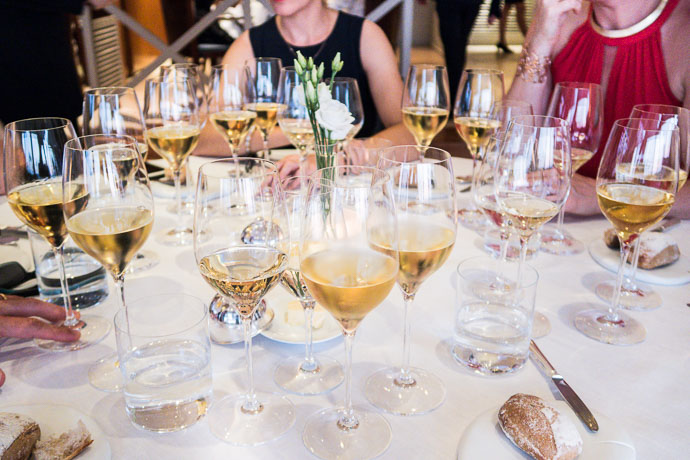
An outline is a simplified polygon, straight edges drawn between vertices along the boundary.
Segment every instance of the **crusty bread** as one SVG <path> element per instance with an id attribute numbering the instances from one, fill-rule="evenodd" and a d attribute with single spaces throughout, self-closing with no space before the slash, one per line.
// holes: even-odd
<path id="1" fill-rule="evenodd" d="M 76 427 L 58 436 L 54 436 L 44 441 L 37 441 L 34 452 L 35 460 L 69 460 L 75 457 L 90 445 L 93 441 L 89 432 L 83 422 L 80 419 Z"/>
<path id="2" fill-rule="evenodd" d="M 616 230 L 613 228 L 608 228 L 604 234 L 604 241 L 607 247 L 611 249 L 620 250 L 620 242 L 618 238 Z"/>
<path id="3" fill-rule="evenodd" d="M 640 241 L 640 249 L 638 267 L 644 269 L 653 269 L 673 263 L 680 257 L 680 251 L 676 242 L 668 235 L 656 232 L 647 232 L 642 235 Z"/>
<path id="4" fill-rule="evenodd" d="M 583 441 L 575 426 L 554 408 L 538 397 L 525 394 L 515 394 L 508 399 L 500 409 L 498 417 L 500 426 L 508 438 L 521 449 L 532 457 L 538 460 L 571 460 L 577 458 L 582 451 Z"/>
<path id="5" fill-rule="evenodd" d="M 38 425 L 34 420 L 27 416 L 19 414 L 0 412 L 0 460 L 25 460 L 30 456 L 35 444 L 40 437 L 40 429 Z"/>

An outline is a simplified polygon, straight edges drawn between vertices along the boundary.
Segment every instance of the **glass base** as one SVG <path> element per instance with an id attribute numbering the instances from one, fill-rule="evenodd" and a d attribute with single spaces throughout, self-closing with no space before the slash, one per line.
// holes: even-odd
<path id="1" fill-rule="evenodd" d="M 392 433 L 390 425 L 383 416 L 360 406 L 354 406 L 354 412 L 357 422 L 356 428 L 341 427 L 339 421 L 344 415 L 344 408 L 331 408 L 322 410 L 312 415 L 307 419 L 302 437 L 306 448 L 313 454 L 322 459 L 355 460 L 363 460 L 375 458 L 383 454 L 389 446 L 392 439 Z"/>
<path id="2" fill-rule="evenodd" d="M 190 228 L 185 228 L 181 230 L 173 229 L 163 232 L 158 235 L 157 240 L 162 244 L 170 246 L 187 246 L 193 244 L 193 230 Z"/>
<path id="3" fill-rule="evenodd" d="M 583 252 L 585 248 L 584 243 L 572 237 L 569 233 L 564 230 L 558 231 L 554 228 L 547 228 L 540 231 L 541 235 L 541 243 L 540 250 L 555 255 L 573 255 Z"/>
<path id="4" fill-rule="evenodd" d="M 501 245 L 500 232 L 498 229 L 494 228 L 486 232 L 484 239 L 484 249 L 491 255 L 499 258 Z M 515 261 L 519 260 L 520 254 L 520 243 L 518 238 L 514 236 L 511 236 L 506 255 L 506 259 L 510 261 Z M 533 259 L 539 250 L 540 240 L 536 233 L 529 241 L 526 254 L 526 261 Z"/>
<path id="5" fill-rule="evenodd" d="M 194 200 L 188 201 L 182 201 L 182 215 L 191 216 L 194 214 Z M 174 202 L 168 206 L 167 206 L 166 210 L 172 214 L 177 215 L 177 206 L 176 202 Z"/>
<path id="6" fill-rule="evenodd" d="M 302 366 L 305 362 L 303 357 L 294 356 L 281 361 L 274 371 L 274 379 L 277 385 L 290 392 L 302 395 L 315 395 L 328 392 L 339 386 L 344 381 L 344 372 L 340 363 L 330 357 L 318 355 L 314 357 L 316 364 L 315 370 L 303 370 Z"/>
<path id="7" fill-rule="evenodd" d="M 646 336 L 646 331 L 643 325 L 629 316 L 619 312 L 617 321 L 611 321 L 606 318 L 607 312 L 602 310 L 587 310 L 579 313 L 575 319 L 575 325 L 578 330 L 588 337 L 601 342 L 617 345 L 631 345 L 643 342 Z"/>
<path id="8" fill-rule="evenodd" d="M 543 314 L 537 311 L 536 311 L 533 318 L 532 333 L 531 338 L 535 339 L 544 337 L 551 332 L 551 325 L 549 319 Z"/>
<path id="9" fill-rule="evenodd" d="M 467 228 L 477 231 L 481 231 L 489 228 L 489 223 L 486 217 L 480 210 L 476 209 L 465 208 L 458 210 L 458 220 L 461 224 Z"/>
<path id="10" fill-rule="evenodd" d="M 227 396 L 214 404 L 207 416 L 210 429 L 214 436 L 223 441 L 239 446 L 253 446 L 263 444 L 278 438 L 289 430 L 295 424 L 295 407 L 287 398 L 278 394 L 258 392 L 256 396 L 261 405 L 259 410 L 255 412 L 244 411 L 242 407 L 246 400 L 246 395 Z"/>
<path id="11" fill-rule="evenodd" d="M 158 265 L 160 261 L 160 259 L 154 251 L 143 250 L 138 252 L 130 263 L 126 270 L 126 274 L 132 274 L 148 270 Z"/>
<path id="12" fill-rule="evenodd" d="M 410 374 L 413 380 L 409 383 L 399 381 L 400 368 L 386 368 L 378 371 L 367 379 L 364 392 L 366 397 L 371 404 L 387 412 L 398 415 L 417 415 L 431 412 L 437 408 L 444 402 L 446 394 L 445 386 L 438 377 L 422 369 L 410 368 Z"/>
<path id="13" fill-rule="evenodd" d="M 650 288 L 647 288 L 638 284 L 635 289 L 629 289 L 624 286 L 621 291 L 619 306 L 627 310 L 642 311 L 652 310 L 661 307 L 662 303 L 661 296 L 655 291 Z M 611 303 L 615 289 L 615 283 L 611 281 L 597 284 L 595 291 L 598 297 L 607 302 Z"/>
<path id="14" fill-rule="evenodd" d="M 528 358 L 528 353 L 513 353 L 483 350 L 455 344 L 450 351 L 456 361 L 476 373 L 482 375 L 496 375 L 512 373 L 522 368 L 525 364 Z"/>
<path id="15" fill-rule="evenodd" d="M 101 391 L 114 393 L 122 390 L 124 386 L 123 380 L 119 365 L 119 359 L 117 353 L 113 353 L 97 361 L 90 366 L 88 370 L 88 375 L 89 383 L 95 388 Z"/>
<path id="16" fill-rule="evenodd" d="M 59 342 L 51 340 L 41 339 L 34 339 L 35 345 L 42 349 L 50 351 L 71 351 L 78 350 L 97 343 L 104 339 L 109 333 L 111 326 L 109 321 L 101 317 L 86 315 L 81 315 L 80 320 L 83 325 L 80 330 L 81 336 L 79 340 L 75 342 Z"/>

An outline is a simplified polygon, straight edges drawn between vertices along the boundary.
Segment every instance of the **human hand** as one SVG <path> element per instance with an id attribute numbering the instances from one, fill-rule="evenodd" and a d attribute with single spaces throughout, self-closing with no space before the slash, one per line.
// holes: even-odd
<path id="1" fill-rule="evenodd" d="M 597 199 L 596 192 L 596 183 L 595 179 L 583 176 L 579 174 L 574 174 L 571 183 L 570 195 L 565 206 L 565 212 L 583 216 L 599 214 L 600 210 Z"/>
<path id="2" fill-rule="evenodd" d="M 562 27 L 568 13 L 572 12 L 579 13 L 582 6 L 583 0 L 537 0 L 533 14 L 532 24 L 529 29 L 525 42 L 529 44 L 530 51 L 540 56 L 551 56 L 552 52 L 557 40 L 559 31 Z"/>
<path id="3" fill-rule="evenodd" d="M 293 154 L 285 157 L 279 161 L 278 160 L 277 166 L 281 181 L 289 177 L 300 175 L 300 154 Z M 305 163 L 306 169 L 304 174 L 308 176 L 316 170 L 316 162 L 315 155 L 308 155 Z"/>

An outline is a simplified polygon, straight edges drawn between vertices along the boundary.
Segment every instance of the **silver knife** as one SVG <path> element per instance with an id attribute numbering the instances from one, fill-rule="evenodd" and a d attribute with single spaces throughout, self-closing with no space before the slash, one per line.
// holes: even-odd
<path id="1" fill-rule="evenodd" d="M 533 340 L 530 340 L 530 355 L 546 375 L 551 378 L 556 387 L 579 418 L 588 428 L 591 432 L 597 432 L 599 428 L 596 419 L 584 403 L 555 369 L 547 359 Z"/>
<path id="2" fill-rule="evenodd" d="M 677 225 L 682 221 L 678 218 L 673 217 L 664 219 L 651 229 L 650 231 L 659 232 L 664 232 Z"/>

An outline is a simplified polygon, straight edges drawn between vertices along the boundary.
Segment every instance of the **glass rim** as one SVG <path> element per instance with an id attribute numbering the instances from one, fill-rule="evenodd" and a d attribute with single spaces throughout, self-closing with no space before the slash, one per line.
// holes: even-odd
<path id="1" fill-rule="evenodd" d="M 324 168 L 318 169 L 308 176 L 313 184 L 321 182 L 321 177 L 317 176 L 324 171 L 329 170 L 336 171 L 346 169 L 355 169 L 359 171 L 366 170 L 370 171 L 373 173 L 379 172 L 380 176 L 379 180 L 388 181 L 392 183 L 392 178 L 388 172 L 374 166 L 354 165 L 337 165 Z M 339 188 L 357 189 L 360 188 L 371 188 L 372 183 L 367 185 L 361 184 L 338 184 L 333 180 L 326 178 L 333 185 Z M 337 174 L 332 177 L 339 177 Z"/>
<path id="2" fill-rule="evenodd" d="M 138 152 L 138 142 L 135 137 L 127 134 L 116 134 L 118 133 L 108 134 L 101 133 L 97 134 L 94 134 L 79 136 L 69 140 L 65 144 L 65 149 L 76 150 L 87 150 L 91 147 L 82 147 L 82 140 L 85 140 L 97 138 L 111 138 L 122 139 L 126 141 L 125 144 L 131 144 L 136 147 Z M 77 148 L 72 145 L 78 142 L 79 147 Z"/>
<path id="3" fill-rule="evenodd" d="M 62 129 L 69 125 L 73 126 L 71 120 L 63 117 L 32 117 L 13 121 L 5 125 L 5 131 L 24 132 L 31 132 L 46 131 L 50 131 L 58 129 Z M 29 129 L 25 129 L 17 128 L 16 125 L 24 122 L 35 121 L 39 120 L 54 120 L 63 122 L 61 125 L 52 127 L 37 128 Z"/>
<path id="4" fill-rule="evenodd" d="M 431 150 L 441 152 L 448 156 L 444 159 L 434 158 L 428 158 L 429 161 L 426 163 L 443 163 L 448 161 L 452 162 L 452 155 L 446 150 L 435 147 L 429 147 L 424 148 L 424 152 L 419 152 L 423 156 L 427 151 Z M 418 145 L 407 144 L 405 145 L 397 145 L 386 147 L 379 149 L 379 158 L 381 158 L 385 153 L 389 151 L 393 151 L 397 149 L 404 149 L 406 150 L 414 148 L 418 153 L 420 150 Z M 412 161 L 402 161 L 391 159 L 386 158 L 387 162 L 399 164 L 408 164 L 415 163 Z M 421 158 L 425 158 L 424 156 Z"/>
<path id="5" fill-rule="evenodd" d="M 458 264 L 456 268 L 456 274 L 464 280 L 468 279 L 462 274 L 461 269 L 463 265 L 473 261 L 483 260 L 485 261 L 489 260 L 495 263 L 502 263 L 502 261 L 499 261 L 490 256 L 486 255 L 482 255 L 478 256 L 474 256 L 461 260 Z M 538 283 L 540 277 L 537 269 L 532 265 L 527 263 L 523 263 L 523 269 L 527 269 L 533 274 L 535 278 L 532 282 L 527 283 L 524 276 L 522 280 L 521 286 L 518 286 L 518 289 L 525 289 L 530 288 Z M 479 269 L 480 267 L 476 267 Z"/>
<path id="6" fill-rule="evenodd" d="M 203 66 L 200 64 L 198 64 L 186 62 L 181 63 L 173 62 L 175 63 L 165 65 L 161 65 L 162 70 L 163 69 L 170 68 L 190 68 L 199 69 Z"/>
<path id="7" fill-rule="evenodd" d="M 200 178 L 202 174 L 207 177 L 232 180 L 241 179 L 243 178 L 238 178 L 227 175 L 227 171 L 216 173 L 208 172 L 207 169 L 211 168 L 213 165 L 228 164 L 250 161 L 259 164 L 269 165 L 273 169 L 261 175 L 264 176 L 269 176 L 278 173 L 277 167 L 273 161 L 254 157 L 242 157 L 240 156 L 235 158 L 231 157 L 218 159 L 206 162 L 199 167 L 198 174 Z M 258 174 L 253 177 L 260 177 Z M 252 177 L 247 177 L 244 179 L 248 179 Z"/>
<path id="8" fill-rule="evenodd" d="M 627 130 L 643 131 L 653 133 L 660 133 L 664 131 L 673 131 L 680 132 L 678 126 L 671 126 L 663 124 L 658 128 L 652 128 L 629 126 L 625 126 L 624 123 L 628 123 L 634 121 L 640 122 L 640 124 L 656 122 L 657 120 L 650 118 L 629 117 L 625 118 L 617 119 L 613 124 L 611 129 L 612 133 L 615 128 Z"/>
<path id="9" fill-rule="evenodd" d="M 631 113 L 636 110 L 640 112 L 661 115 L 679 115 L 682 113 L 690 113 L 690 109 L 680 106 L 676 106 L 668 104 L 643 103 L 634 105 Z M 648 108 L 649 107 L 655 107 L 673 109 L 673 112 L 655 112 L 654 110 L 644 109 L 642 107 Z M 638 117 L 630 117 L 633 118 L 640 118 Z"/>
<path id="10" fill-rule="evenodd" d="M 125 86 L 110 86 L 108 87 L 96 87 L 85 91 L 84 94 L 86 96 L 94 96 L 98 95 L 103 96 L 118 96 L 127 93 L 131 93 L 136 95 L 134 88 L 129 87 Z M 110 93 L 106 93 L 102 92 L 104 90 L 110 90 Z"/>
<path id="11" fill-rule="evenodd" d="M 197 297 L 186 293 L 168 293 L 162 294 L 150 295 L 138 298 L 132 301 L 127 302 L 128 306 L 118 309 L 114 317 L 113 323 L 116 330 L 131 337 L 150 339 L 167 337 L 184 333 L 196 328 L 200 324 L 208 318 L 208 310 L 204 301 Z M 174 297 L 176 298 L 183 297 L 187 299 L 193 299 L 201 309 L 202 314 L 200 319 L 182 329 L 172 332 L 164 334 L 136 334 L 121 327 L 118 320 L 121 316 L 126 314 L 127 310 L 130 309 L 132 304 L 149 300 L 166 298 L 167 297 Z M 186 310 L 190 307 L 186 306 Z"/>
<path id="12" fill-rule="evenodd" d="M 264 56 L 260 56 L 258 57 L 254 57 L 247 59 L 245 59 L 244 64 L 248 65 L 246 64 L 252 61 L 259 62 L 273 62 L 277 61 L 281 63 L 281 67 L 282 69 L 282 61 L 280 58 L 274 57 Z"/>
<path id="13" fill-rule="evenodd" d="M 513 126 L 514 125 L 539 129 L 551 129 L 568 128 L 568 124 L 567 121 L 561 118 L 552 116 L 544 115 L 517 115 L 519 116 L 512 117 L 509 122 L 509 125 Z M 552 122 L 555 124 L 552 126 L 535 126 L 534 122 L 528 124 L 527 120 L 539 120 Z"/>
<path id="14" fill-rule="evenodd" d="M 595 83 L 582 82 L 572 81 L 563 81 L 558 83 L 553 87 L 560 86 L 566 88 L 575 88 L 579 89 L 592 88 L 602 88 L 601 84 Z"/>
<path id="15" fill-rule="evenodd" d="M 469 73 L 467 74 L 475 73 L 473 74 L 480 73 L 485 73 L 495 75 L 504 75 L 504 72 L 502 70 L 498 69 L 481 68 L 477 67 L 479 68 L 467 68 L 463 70 L 463 73 Z"/>
<path id="16" fill-rule="evenodd" d="M 423 63 L 419 64 L 414 64 L 410 65 L 410 69 L 414 68 L 418 69 L 429 70 L 446 70 L 447 72 L 447 67 L 444 65 L 432 64 Z"/>

